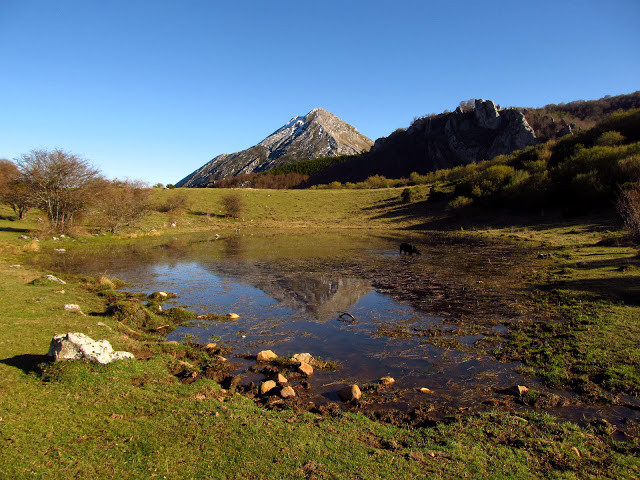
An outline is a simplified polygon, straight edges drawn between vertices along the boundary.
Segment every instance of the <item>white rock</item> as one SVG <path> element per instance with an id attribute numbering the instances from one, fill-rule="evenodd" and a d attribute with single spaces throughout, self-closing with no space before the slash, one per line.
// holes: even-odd
<path id="1" fill-rule="evenodd" d="M 83 333 L 75 332 L 53 336 L 47 356 L 56 361 L 71 359 L 80 359 L 101 364 L 107 364 L 115 360 L 134 359 L 134 355 L 129 352 L 121 351 L 114 351 L 110 343 L 106 340 L 95 341 Z"/>
<path id="2" fill-rule="evenodd" d="M 301 363 L 306 363 L 311 365 L 313 362 L 313 358 L 311 354 L 309 353 L 298 353 L 292 356 L 292 360 L 300 364 Z"/>
<path id="3" fill-rule="evenodd" d="M 42 277 L 49 281 L 56 282 L 62 284 L 66 284 L 66 282 L 52 275 L 46 275 Z"/>
<path id="4" fill-rule="evenodd" d="M 82 313 L 80 306 L 76 304 L 65 304 L 63 307 L 65 311 L 73 312 L 77 312 Z"/>

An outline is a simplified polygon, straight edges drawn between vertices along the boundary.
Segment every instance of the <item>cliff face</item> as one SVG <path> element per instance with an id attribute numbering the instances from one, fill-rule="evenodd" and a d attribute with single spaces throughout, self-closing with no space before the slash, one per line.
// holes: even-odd
<path id="1" fill-rule="evenodd" d="M 328 168 L 311 178 L 309 184 L 327 183 L 335 180 L 356 182 L 364 180 L 371 175 L 378 174 L 393 178 L 407 177 L 411 172 L 423 173 L 489 159 L 501 154 L 505 154 L 537 143 L 535 133 L 522 113 L 515 109 L 499 110 L 492 101 L 476 100 L 474 110 L 463 111 L 459 108 L 454 112 L 416 120 L 407 130 L 398 130 L 389 136 L 378 139 L 368 153 L 352 160 Z"/>
<path id="2" fill-rule="evenodd" d="M 304 116 L 295 117 L 282 127 L 253 147 L 236 153 L 219 155 L 177 183 L 177 187 L 191 187 L 205 185 L 219 179 L 242 174 L 265 171 L 280 165 L 307 159 L 334 156 L 359 154 L 368 151 L 374 142 L 360 133 L 352 126 L 322 108 L 316 108 Z"/>

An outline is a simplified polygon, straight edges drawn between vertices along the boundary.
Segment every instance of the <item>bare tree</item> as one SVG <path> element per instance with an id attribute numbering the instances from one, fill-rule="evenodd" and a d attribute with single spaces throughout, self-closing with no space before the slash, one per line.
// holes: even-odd
<path id="1" fill-rule="evenodd" d="M 33 204 L 45 212 L 49 219 L 53 228 L 57 231 L 67 231 L 72 225 L 75 217 L 85 209 L 92 199 L 96 186 L 102 179 L 99 171 L 90 165 L 87 160 L 81 157 L 59 149 L 50 151 L 44 150 L 33 150 L 27 154 L 23 154 L 17 161 L 22 182 L 29 188 Z"/>
<path id="2" fill-rule="evenodd" d="M 226 218 L 227 217 L 234 218 L 239 218 L 242 214 L 244 212 L 245 206 L 244 202 L 241 196 L 237 193 L 230 193 L 226 195 L 221 198 Z"/>
<path id="3" fill-rule="evenodd" d="M 126 180 L 122 181 L 120 180 L 106 181 L 102 182 L 97 190 L 96 199 L 97 197 L 96 208 L 97 212 L 110 232 L 115 233 L 126 225 L 132 226 L 134 222 L 150 209 L 150 191 L 145 183 L 138 181 Z"/>
<path id="4" fill-rule="evenodd" d="M 11 206 L 19 220 L 23 219 L 29 209 L 33 206 L 29 189 L 20 179 L 20 173 L 17 166 L 12 162 L 6 159 L 0 159 L 0 202 L 5 203 Z"/>

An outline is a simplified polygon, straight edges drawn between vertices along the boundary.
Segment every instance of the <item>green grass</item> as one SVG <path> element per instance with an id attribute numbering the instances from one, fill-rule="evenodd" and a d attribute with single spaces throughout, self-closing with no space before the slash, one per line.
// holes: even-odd
<path id="1" fill-rule="evenodd" d="M 188 212 L 177 216 L 179 225 L 170 227 L 171 214 L 152 213 L 123 236 L 80 237 L 63 241 L 51 241 L 33 211 L 25 222 L 0 221 L 0 478 L 337 478 L 631 478 L 640 476 L 639 440 L 619 443 L 598 426 L 579 427 L 541 413 L 496 412 L 453 416 L 433 426 L 401 428 L 352 414 L 325 417 L 265 410 L 246 398 L 226 392 L 209 379 L 182 385 L 171 372 L 179 358 L 189 354 L 189 345 L 165 345 L 159 336 L 138 330 L 139 325 L 120 323 L 116 317 L 90 315 L 107 310 L 109 282 L 65 276 L 68 284 L 28 284 L 48 272 L 23 261 L 35 245 L 17 236 L 39 230 L 41 252 L 83 241 L 98 254 L 101 248 L 133 244 L 137 235 L 159 234 L 202 230 L 221 231 L 242 228 L 338 229 L 411 227 L 425 220 L 418 216 L 390 216 L 401 190 L 239 191 L 246 196 L 247 211 L 243 222 L 219 217 L 221 190 L 188 190 L 192 202 Z M 531 284 L 539 288 L 564 280 L 534 302 L 522 305 L 523 311 L 544 317 L 528 322 L 520 340 L 515 336 L 511 353 L 526 355 L 536 348 L 540 353 L 531 364 L 540 375 L 571 380 L 576 359 L 584 369 L 607 374 L 590 381 L 608 391 L 629 391 L 637 377 L 637 306 L 620 301 L 627 288 L 612 289 L 610 280 L 637 281 L 637 270 L 616 271 L 618 264 L 634 263 L 635 251 L 628 247 L 605 247 L 593 245 L 605 234 L 594 235 L 588 226 L 538 228 L 494 228 L 460 233 L 527 242 L 534 253 L 543 246 L 555 254 L 530 275 Z M 81 331 L 96 339 L 109 339 L 116 349 L 144 353 L 147 359 L 100 366 L 74 362 L 40 367 L 52 336 L 67 331 Z M 541 335 L 550 318 L 567 320 L 566 324 L 556 322 L 567 336 Z M 87 316 L 63 311 L 64 303 L 78 303 Z M 154 191 L 159 202 L 173 191 Z M 592 261 L 591 268 L 575 267 L 577 261 Z M 541 345 L 531 343 L 536 336 L 544 340 Z"/>
<path id="2" fill-rule="evenodd" d="M 399 200 L 400 192 L 396 189 L 363 190 L 359 191 L 333 190 L 329 191 L 307 190 L 264 190 L 242 189 L 234 190 L 243 200 L 245 208 L 239 219 L 231 219 L 223 218 L 224 212 L 222 198 L 230 192 L 226 189 L 185 189 L 163 190 L 158 189 L 153 192 L 154 202 L 161 204 L 169 197 L 176 194 L 187 194 L 189 199 L 187 214 L 162 214 L 158 212 L 152 214 L 140 224 L 146 228 L 166 229 L 170 228 L 170 219 L 176 221 L 178 227 L 194 229 L 237 228 L 327 228 L 338 229 L 363 228 L 367 229 L 387 226 L 389 222 L 382 218 L 378 218 L 384 211 L 381 206 Z"/>

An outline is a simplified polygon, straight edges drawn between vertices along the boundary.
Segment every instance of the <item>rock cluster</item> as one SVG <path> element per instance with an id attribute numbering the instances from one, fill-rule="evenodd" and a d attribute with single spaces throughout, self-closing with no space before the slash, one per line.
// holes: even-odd
<path id="1" fill-rule="evenodd" d="M 107 364 L 117 360 L 130 359 L 135 358 L 132 353 L 123 351 L 114 351 L 110 343 L 106 340 L 101 340 L 95 341 L 83 333 L 76 332 L 53 336 L 47 356 L 54 361 L 58 361 L 70 359 L 80 359 L 101 364 Z"/>
<path id="2" fill-rule="evenodd" d="M 534 145 L 538 142 L 534 131 L 527 121 L 523 113 L 516 109 L 500 109 L 491 100 L 475 100 L 473 110 L 465 111 L 459 108 L 452 112 L 418 119 L 407 129 L 399 129 L 388 136 L 377 139 L 369 152 L 353 159 L 332 166 L 312 176 L 307 184 L 312 185 L 331 182 L 335 180 L 357 182 L 362 181 L 375 173 L 390 178 L 408 177 L 413 172 L 423 173 L 491 159 L 498 155 L 511 153 L 515 150 Z"/>

